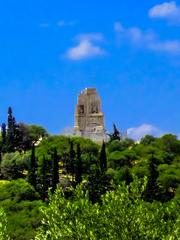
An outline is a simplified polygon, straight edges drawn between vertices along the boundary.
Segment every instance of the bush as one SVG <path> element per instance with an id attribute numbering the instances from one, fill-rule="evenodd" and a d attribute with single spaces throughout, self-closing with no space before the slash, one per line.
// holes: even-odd
<path id="1" fill-rule="evenodd" d="M 2 201 L 6 199 L 10 199 L 12 201 L 18 202 L 26 200 L 35 200 L 39 199 L 39 195 L 30 184 L 23 179 L 20 179 L 16 180 L 8 181 L 4 182 L 4 180 L 2 185 L 0 180 L 0 201 Z"/>
<path id="2" fill-rule="evenodd" d="M 119 239 L 133 240 L 158 239 L 178 239 L 179 233 L 180 235 L 178 222 L 179 218 L 178 203 L 175 202 L 171 202 L 165 205 L 157 202 L 151 203 L 144 202 L 141 197 L 141 193 L 145 190 L 145 184 L 139 184 L 137 180 L 128 187 L 123 184 L 114 191 L 107 192 L 102 198 L 101 204 L 93 204 L 89 200 L 88 193 L 83 191 L 80 186 L 76 189 L 74 198 L 66 199 L 62 190 L 58 189 L 54 195 L 50 199 L 50 203 L 48 207 L 42 209 L 43 215 L 42 226 L 38 231 L 35 239 L 37 240 L 74 239 L 72 240 L 81 239 L 85 240 L 88 239 L 97 240 L 112 239 L 112 240 Z"/>
<path id="3" fill-rule="evenodd" d="M 7 222 L 6 215 L 3 209 L 1 207 L 0 210 L 0 240 L 9 240 L 9 237 L 7 231 Z"/>
<path id="4" fill-rule="evenodd" d="M 23 179 L 17 179 L 19 180 L 5 181 L 0 181 L 0 207 L 3 207 L 7 213 L 7 221 L 8 219 L 7 231 L 11 239 L 20 240 L 28 240 L 33 238 L 37 227 L 40 223 L 41 215 L 39 211 L 39 207 L 43 204 L 39 199 L 39 194 L 35 191 L 33 187 Z"/>
<path id="5" fill-rule="evenodd" d="M 14 153 L 7 153 L 3 155 L 1 165 L 1 172 L 3 179 L 11 180 L 12 179 L 22 178 L 26 176 L 25 175 L 24 173 L 26 169 L 27 171 L 28 165 L 30 154 L 28 151 L 26 154 L 17 152 Z"/>

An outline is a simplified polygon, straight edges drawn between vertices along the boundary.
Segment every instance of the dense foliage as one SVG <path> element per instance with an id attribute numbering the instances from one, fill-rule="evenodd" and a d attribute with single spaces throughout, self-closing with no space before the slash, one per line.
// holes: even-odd
<path id="1" fill-rule="evenodd" d="M 159 239 L 166 240 L 170 239 L 175 240 L 180 236 L 179 219 L 180 221 L 177 202 L 170 202 L 167 204 L 163 204 L 159 202 L 149 203 L 142 200 L 141 195 L 144 189 L 145 185 L 141 185 L 136 179 L 129 187 L 124 184 L 119 185 L 116 190 L 108 192 L 102 196 L 102 202 L 94 204 L 90 201 L 87 192 L 83 191 L 82 186 L 76 189 L 72 198 L 66 199 L 62 190 L 63 189 L 58 189 L 55 194 L 51 197 L 49 206 L 42 209 L 43 215 L 43 224 L 39 230 L 35 239 L 38 240 L 83 239 L 101 240 L 108 239 L 123 239 L 132 240 Z"/>
<path id="2" fill-rule="evenodd" d="M 9 106 L 8 111 L 7 123 L 2 123 L 1 128 L 1 135 L 0 150 L 2 153 L 20 151 L 25 151 L 30 149 L 33 143 L 37 143 L 41 138 L 48 136 L 47 132 L 43 127 L 35 125 L 27 125 L 23 123 L 17 123 L 11 107 L 10 108 Z"/>
<path id="3" fill-rule="evenodd" d="M 3 209 L 1 207 L 0 210 L 0 240 L 9 240 L 9 238 L 7 230 L 7 220 L 6 215 Z"/>
<path id="4" fill-rule="evenodd" d="M 39 207 L 43 205 L 42 201 L 39 199 L 39 195 L 29 183 L 22 179 L 7 181 L 0 181 L 0 205 L 5 211 L 7 215 L 7 220 L 8 222 L 6 231 L 9 235 L 11 239 L 23 240 L 24 239 L 31 239 L 35 233 L 35 229 L 39 226 L 40 222 L 40 216 Z"/>
<path id="5" fill-rule="evenodd" d="M 48 134 L 44 128 L 34 125 L 27 125 L 23 123 L 17 123 L 11 108 L 9 108 L 7 123 L 3 123 L 1 127 L 0 148 L 0 210 L 0 228 L 1 234 L 8 234 L 11 239 L 24 240 L 33 239 L 37 228 L 41 223 L 42 214 L 38 209 L 43 206 L 44 224 L 38 232 L 37 239 L 44 239 L 43 234 L 49 239 L 87 239 L 108 239 L 131 239 L 159 239 L 159 235 L 164 239 L 177 239 L 178 229 L 178 205 L 180 201 L 180 142 L 175 135 L 167 134 L 159 138 L 151 136 L 144 136 L 138 144 L 131 139 L 123 139 L 121 134 L 115 125 L 107 143 L 98 144 L 88 139 L 77 137 L 54 136 Z M 146 178 L 146 184 L 141 185 L 142 180 Z M 3 221 L 4 211 L 7 217 Z M 164 236 L 166 227 L 167 237 Z M 175 232 L 172 235 L 170 229 Z"/>

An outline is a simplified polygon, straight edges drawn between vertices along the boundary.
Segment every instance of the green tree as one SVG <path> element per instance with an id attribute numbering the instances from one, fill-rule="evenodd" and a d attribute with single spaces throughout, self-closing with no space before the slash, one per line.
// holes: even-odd
<path id="1" fill-rule="evenodd" d="M 99 160 L 101 172 L 103 172 L 107 171 L 107 164 L 106 149 L 105 143 L 104 140 L 101 148 L 101 150 Z"/>
<path id="2" fill-rule="evenodd" d="M 111 167 L 115 169 L 117 169 L 124 166 L 131 167 L 132 167 L 134 163 L 137 158 L 137 155 L 133 149 L 126 149 L 122 151 L 115 151 L 110 153 L 108 157 L 109 168 L 110 167 Z"/>
<path id="3" fill-rule="evenodd" d="M 52 170 L 52 191 L 53 193 L 56 189 L 57 185 L 59 182 L 59 161 L 57 153 L 57 149 L 55 147 L 52 157 L 53 164 L 51 165 L 53 165 Z"/>
<path id="4" fill-rule="evenodd" d="M 142 139 L 141 137 L 141 142 L 140 143 L 144 145 L 149 145 L 155 142 L 156 138 L 155 137 L 150 135 L 148 135 L 144 136 Z"/>
<path id="5" fill-rule="evenodd" d="M 47 132 L 43 127 L 36 125 L 27 125 L 28 131 L 28 136 L 31 142 L 36 142 L 40 139 L 46 137 L 48 137 L 48 133 Z"/>
<path id="6" fill-rule="evenodd" d="M 75 154 L 73 141 L 70 141 L 69 156 L 69 158 L 67 164 L 67 172 L 71 174 L 72 176 L 72 180 L 74 180 L 75 170 L 75 155 L 77 154 Z"/>
<path id="7" fill-rule="evenodd" d="M 122 147 L 121 142 L 118 140 L 114 140 L 112 141 L 107 143 L 107 148 L 109 153 L 116 151 L 120 151 L 124 150 Z"/>
<path id="8" fill-rule="evenodd" d="M 15 118 L 13 116 L 12 109 L 10 106 L 8 109 L 8 117 L 7 132 L 7 151 L 9 152 L 13 152 L 14 150 L 14 135 L 15 125 L 14 127 L 15 122 Z"/>
<path id="9" fill-rule="evenodd" d="M 6 152 L 6 140 L 7 142 L 6 135 L 6 125 L 7 124 L 3 123 L 2 122 L 1 129 L 2 142 L 1 145 L 2 143 L 1 150 L 2 152 Z"/>
<path id="10" fill-rule="evenodd" d="M 120 142 L 121 138 L 121 135 L 115 124 L 113 124 L 113 133 L 109 134 L 110 138 L 110 142 L 115 140 L 119 140 Z"/>
<path id="11" fill-rule="evenodd" d="M 105 193 L 104 186 L 102 183 L 102 174 L 99 169 L 100 168 L 95 168 L 88 176 L 86 187 L 87 191 L 88 189 L 89 194 L 89 198 L 92 202 L 93 203 L 99 202 L 102 194 Z"/>
<path id="12" fill-rule="evenodd" d="M 7 125 L 6 142 L 6 151 L 9 152 L 13 152 L 17 150 L 21 150 L 21 143 L 22 141 L 20 132 L 19 125 L 16 121 L 15 117 L 13 115 L 12 109 L 10 106 L 8 109 L 8 121 Z"/>
<path id="13" fill-rule="evenodd" d="M 171 156 L 171 161 L 168 163 L 171 163 L 172 162 L 174 157 L 178 155 L 180 155 L 180 141 L 176 138 L 178 137 L 172 134 L 167 134 L 163 136 L 162 137 L 157 139 L 156 142 L 156 146 L 162 150 L 170 154 Z"/>
<path id="14" fill-rule="evenodd" d="M 29 150 L 32 146 L 33 143 L 39 143 L 37 142 L 48 136 L 48 134 L 46 130 L 42 127 L 37 125 L 27 125 L 23 123 L 20 123 L 19 126 L 20 137 L 21 141 L 21 145 L 24 151 Z"/>
<path id="15" fill-rule="evenodd" d="M 128 186 L 133 180 L 132 176 L 128 167 L 125 167 L 124 176 L 123 174 L 123 179 Z"/>
<path id="16" fill-rule="evenodd" d="M 163 188 L 162 199 L 165 201 L 167 201 L 174 197 L 175 194 L 179 194 L 177 190 L 180 185 L 180 162 L 174 162 L 170 165 L 166 164 L 160 164 L 158 167 L 159 174 L 158 181 L 161 185 Z"/>
<path id="17" fill-rule="evenodd" d="M 29 153 L 27 152 L 26 154 L 15 151 L 17 152 L 5 153 L 2 155 L 1 170 L 2 178 L 10 180 L 20 178 L 24 178 L 27 170 L 28 168 L 28 164 L 30 157 Z"/>
<path id="18" fill-rule="evenodd" d="M 143 198 L 147 201 L 153 202 L 151 201 L 155 200 L 159 200 L 160 196 L 160 191 L 157 179 L 158 179 L 159 173 L 157 169 L 157 159 L 152 155 L 150 159 L 148 160 L 150 161 L 149 168 L 149 175 L 147 185 L 145 190 L 143 194 Z"/>
<path id="19" fill-rule="evenodd" d="M 35 153 L 35 147 L 33 143 L 32 148 L 31 157 L 29 166 L 28 177 L 28 181 L 36 190 L 37 184 L 37 165 Z"/>
<path id="20" fill-rule="evenodd" d="M 3 207 L 5 212 L 7 213 L 7 222 L 8 220 L 7 229 L 8 234 L 10 237 L 10 239 L 19 240 L 25 240 L 34 239 L 35 231 L 38 226 L 39 226 L 41 218 L 41 213 L 40 215 L 39 207 L 43 205 L 42 201 L 39 200 L 40 196 L 35 190 L 33 186 L 31 186 L 28 182 L 23 179 L 17 179 L 19 180 L 5 181 L 0 180 L 0 207 Z"/>
<path id="21" fill-rule="evenodd" d="M 39 190 L 42 200 L 45 201 L 48 196 L 48 189 L 50 186 L 50 182 L 48 176 L 49 171 L 48 170 L 48 161 L 45 157 L 45 156 L 44 154 L 40 170 L 40 183 Z"/>
<path id="22" fill-rule="evenodd" d="M 115 239 L 138 240 L 151 239 L 153 240 L 160 239 L 164 240 L 169 239 L 178 239 L 180 231 L 179 226 L 179 209 L 177 208 L 178 204 L 175 202 L 171 202 L 165 205 L 157 202 L 152 203 L 148 203 L 142 200 L 140 196 L 145 186 L 136 181 L 127 186 L 124 184 L 120 185 L 116 190 L 108 192 L 102 196 L 102 200 L 100 204 L 93 204 L 89 200 L 88 193 L 83 191 L 81 186 L 77 187 L 73 195 L 75 197 L 66 199 L 62 190 L 63 189 L 58 189 L 54 195 L 50 197 L 50 203 L 48 207 L 42 209 L 43 215 L 42 225 L 37 234 L 35 239 L 38 240 L 75 239 L 73 240 L 84 239 L 82 240 L 90 239 L 94 240 Z"/>
<path id="23" fill-rule="evenodd" d="M 80 144 L 78 142 L 76 152 L 76 159 L 75 174 L 75 180 L 77 184 L 80 184 L 82 180 L 82 169 L 83 171 L 82 167 L 82 163 L 81 154 Z"/>

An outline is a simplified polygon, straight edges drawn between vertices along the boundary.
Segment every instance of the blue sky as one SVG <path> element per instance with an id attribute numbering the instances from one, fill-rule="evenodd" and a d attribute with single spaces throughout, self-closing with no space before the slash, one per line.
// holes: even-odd
<path id="1" fill-rule="evenodd" d="M 0 91 L 0 122 L 5 121 L 8 105 L 12 106 L 17 120 L 30 124 L 34 123 L 42 125 L 52 133 L 60 133 L 64 128 L 73 126 L 74 120 L 74 110 L 78 94 L 84 87 L 96 87 L 102 97 L 106 128 L 110 130 L 114 121 L 122 131 L 127 130 L 135 139 L 145 133 L 160 134 L 165 132 L 180 133 L 180 112 L 179 108 L 180 102 L 180 1 L 157 1 L 113 0 L 109 1 L 95 0 L 88 1 L 48 0 L 15 0 L 0 1 Z"/>

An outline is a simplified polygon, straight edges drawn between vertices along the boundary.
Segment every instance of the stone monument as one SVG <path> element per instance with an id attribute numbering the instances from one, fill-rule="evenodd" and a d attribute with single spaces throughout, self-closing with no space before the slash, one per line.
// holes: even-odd
<path id="1" fill-rule="evenodd" d="M 75 120 L 74 133 L 75 135 L 89 138 L 95 141 L 100 141 L 105 140 L 106 142 L 107 137 L 106 132 L 104 126 L 104 115 L 101 111 L 101 101 L 100 97 L 95 88 L 87 88 L 82 91 L 78 97 L 78 99 L 75 111 Z"/>

